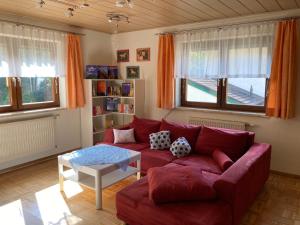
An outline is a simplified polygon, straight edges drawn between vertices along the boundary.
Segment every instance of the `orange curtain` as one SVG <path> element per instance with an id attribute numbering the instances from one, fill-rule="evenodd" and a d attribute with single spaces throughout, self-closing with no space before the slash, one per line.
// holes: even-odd
<path id="1" fill-rule="evenodd" d="M 289 20 L 285 21 L 278 22 L 277 28 L 273 55 L 269 87 L 269 91 L 267 103 L 267 108 L 266 112 L 268 116 L 281 118 L 286 120 L 295 116 L 295 105 L 296 83 L 297 79 L 296 60 L 296 54 L 297 48 L 296 44 L 297 38 L 297 31 L 296 20 Z"/>
<path id="2" fill-rule="evenodd" d="M 158 58 L 157 81 L 157 107 L 165 109 L 170 109 L 174 108 L 174 90 L 175 86 L 174 81 L 174 40 L 172 34 L 165 35 L 159 35 L 159 47 Z"/>
<path id="3" fill-rule="evenodd" d="M 66 77 L 67 93 L 67 97 L 68 107 L 70 108 L 74 108 L 83 107 L 85 104 L 85 99 L 83 79 L 83 70 L 82 55 L 80 41 L 80 37 L 76 35 L 71 34 L 67 34 L 67 44 L 68 42 L 67 51 L 67 72 Z"/>

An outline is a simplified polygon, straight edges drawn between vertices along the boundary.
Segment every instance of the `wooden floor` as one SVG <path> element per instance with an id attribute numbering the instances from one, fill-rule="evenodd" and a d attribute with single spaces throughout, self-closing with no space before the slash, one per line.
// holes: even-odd
<path id="1" fill-rule="evenodd" d="M 93 225 L 114 225 L 123 224 L 115 217 L 115 193 L 123 187 L 135 181 L 134 177 L 129 178 L 109 188 L 104 191 L 104 211 L 95 210 L 94 197 L 94 191 L 86 189 L 72 182 L 65 182 L 65 195 L 61 194 L 59 190 L 57 174 L 57 165 L 56 160 L 51 160 L 46 162 L 1 175 L 0 176 L 0 224 L 3 225 L 59 225 L 63 224 L 70 225 L 76 224 Z M 272 174 L 265 188 L 245 217 L 241 225 L 300 225 L 300 179 L 293 178 Z"/>

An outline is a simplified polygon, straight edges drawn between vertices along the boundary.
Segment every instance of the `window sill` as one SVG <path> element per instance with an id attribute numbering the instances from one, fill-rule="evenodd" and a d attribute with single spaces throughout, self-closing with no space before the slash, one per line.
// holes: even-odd
<path id="1" fill-rule="evenodd" d="M 22 111 L 12 112 L 4 113 L 0 113 L 0 119 L 4 118 L 8 118 L 20 116 L 32 115 L 52 112 L 63 110 L 67 109 L 63 107 L 55 107 L 53 108 L 48 108 L 42 109 L 30 110 Z"/>
<path id="2" fill-rule="evenodd" d="M 176 107 L 175 110 L 188 111 L 194 111 L 208 113 L 213 113 L 228 114 L 235 115 L 246 116 L 259 117 L 266 118 L 270 118 L 264 113 L 251 112 L 239 111 L 221 110 L 215 109 L 197 108 L 188 107 L 184 107 L 180 106 L 182 107 Z"/>

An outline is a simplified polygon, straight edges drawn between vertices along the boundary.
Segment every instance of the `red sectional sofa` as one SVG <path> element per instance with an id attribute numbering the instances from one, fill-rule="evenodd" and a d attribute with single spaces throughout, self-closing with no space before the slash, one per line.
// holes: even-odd
<path id="1" fill-rule="evenodd" d="M 191 201 L 162 204 L 157 205 L 149 199 L 147 176 L 132 184 L 117 193 L 116 201 L 117 213 L 118 218 L 130 225 L 238 225 L 247 210 L 263 187 L 269 175 L 271 152 L 270 144 L 254 143 L 254 133 L 234 130 L 222 129 L 213 129 L 221 134 L 228 132 L 235 135 L 232 140 L 218 135 L 218 133 L 207 136 L 202 131 L 206 128 L 169 123 L 165 121 L 155 121 L 135 118 L 131 124 L 123 129 L 135 127 L 137 141 L 143 141 L 142 143 L 126 144 L 117 144 L 117 146 L 141 152 L 141 165 L 142 173 L 146 176 L 148 168 L 174 165 L 179 166 L 190 166 L 199 168 L 201 172 L 211 183 L 217 194 L 217 198 L 209 201 Z M 152 150 L 147 142 L 149 133 L 156 132 L 160 130 L 171 130 L 171 141 L 181 136 L 186 137 L 194 151 L 188 156 L 178 159 L 172 155 L 169 150 Z M 240 144 L 243 137 L 246 142 L 245 148 L 240 157 L 236 159 L 233 165 L 223 172 L 219 166 L 214 160 L 210 154 L 201 154 L 202 150 L 208 151 L 210 147 L 215 145 L 219 148 L 230 149 Z M 103 143 L 114 145 L 112 140 L 114 139 L 112 130 L 108 129 L 105 133 Z M 203 149 L 199 152 L 199 143 Z"/>

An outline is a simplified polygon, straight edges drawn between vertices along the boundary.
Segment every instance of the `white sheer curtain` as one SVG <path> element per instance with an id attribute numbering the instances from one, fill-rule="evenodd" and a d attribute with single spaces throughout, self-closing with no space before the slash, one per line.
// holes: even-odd
<path id="1" fill-rule="evenodd" d="M 193 80 L 223 78 L 248 78 L 269 77 L 272 53 L 274 34 L 274 29 L 275 25 L 272 21 L 267 23 L 253 24 L 230 26 L 222 28 L 204 29 L 203 30 L 180 33 L 175 35 L 175 44 L 176 52 L 175 56 L 176 78 L 185 78 Z"/>
<path id="2" fill-rule="evenodd" d="M 0 22 L 0 77 L 52 77 L 65 76 L 66 44 L 66 40 L 65 33 L 27 26 L 11 24 L 11 23 Z"/>

